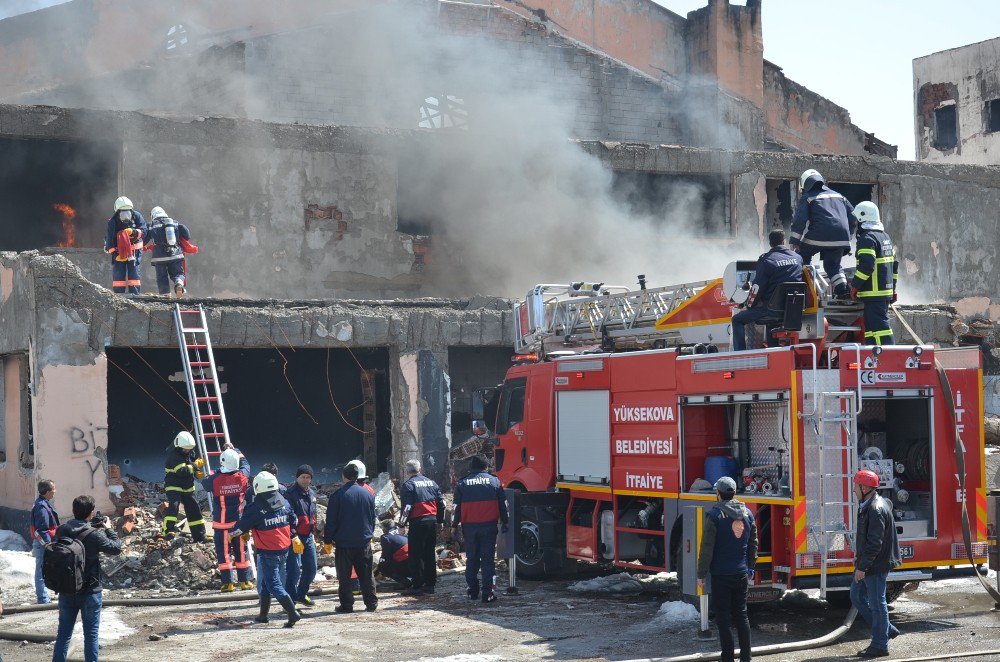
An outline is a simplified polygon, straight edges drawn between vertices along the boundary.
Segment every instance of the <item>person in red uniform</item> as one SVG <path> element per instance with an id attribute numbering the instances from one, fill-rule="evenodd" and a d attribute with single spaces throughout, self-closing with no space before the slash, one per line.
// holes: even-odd
<path id="1" fill-rule="evenodd" d="M 32 549 L 35 560 L 35 573 L 34 580 L 37 604 L 49 604 L 51 601 L 42 576 L 42 569 L 45 545 L 52 542 L 57 529 L 60 525 L 59 517 L 51 504 L 57 490 L 52 480 L 40 480 L 37 486 L 39 496 L 34 503 L 31 513 L 30 535 L 32 542 Z"/>
<path id="2" fill-rule="evenodd" d="M 471 473 L 457 483 L 454 493 L 454 527 L 461 526 L 464 539 L 467 562 L 465 575 L 468 587 L 467 594 L 470 599 L 477 599 L 482 588 L 482 603 L 495 602 L 497 598 L 494 591 L 495 577 L 495 556 L 498 519 L 503 523 L 503 532 L 507 530 L 509 520 L 506 497 L 498 478 L 488 471 L 488 462 L 484 457 L 476 455 L 470 459 Z M 482 569 L 482 585 L 478 581 L 477 572 Z"/>
<path id="3" fill-rule="evenodd" d="M 390 519 L 382 523 L 384 532 L 380 539 L 381 557 L 376 570 L 377 574 L 394 581 L 405 588 L 409 587 L 412 583 L 409 567 L 409 551 L 408 538 L 400 533 L 398 528 Z"/>
<path id="4" fill-rule="evenodd" d="M 221 580 L 221 591 L 228 592 L 235 590 L 235 581 L 239 582 L 240 590 L 246 590 L 254 587 L 249 578 L 249 564 L 245 540 L 241 538 L 230 540 L 227 532 L 233 528 L 244 510 L 245 497 L 249 484 L 250 466 L 244 455 L 237 449 L 229 445 L 220 456 L 220 470 L 202 479 L 202 484 L 206 491 L 212 494 L 213 524 L 214 539 Z M 234 569 L 236 578 L 234 582 Z"/>
<path id="5" fill-rule="evenodd" d="M 421 464 L 417 459 L 411 459 L 406 464 L 408 479 L 401 487 L 402 521 L 408 525 L 408 532 L 410 573 L 413 579 L 410 591 L 431 594 L 435 592 L 437 573 L 437 559 L 436 554 L 437 526 L 444 523 L 445 506 L 440 489 L 436 482 L 421 473 Z"/>

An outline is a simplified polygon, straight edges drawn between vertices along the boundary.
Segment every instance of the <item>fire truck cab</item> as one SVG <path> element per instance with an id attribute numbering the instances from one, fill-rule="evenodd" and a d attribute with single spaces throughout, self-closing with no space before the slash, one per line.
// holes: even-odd
<path id="1" fill-rule="evenodd" d="M 581 305 L 573 294 L 532 301 L 531 294 L 515 307 L 521 352 L 534 345 L 539 355 L 521 355 L 501 385 L 493 429 L 495 469 L 505 486 L 519 490 L 518 566 L 523 577 L 538 578 L 568 572 L 581 560 L 648 572 L 677 571 L 685 595 L 698 596 L 695 569 L 703 516 L 715 503 L 713 484 L 720 476 L 731 475 L 758 524 L 759 558 L 752 599 L 767 600 L 790 588 L 817 588 L 832 602 L 846 603 L 853 565 L 853 536 L 857 508 L 850 481 L 857 468 L 873 469 L 881 478 L 881 493 L 892 501 L 904 562 L 889 578 L 896 595 L 905 583 L 971 574 L 988 556 L 981 358 L 978 348 L 937 348 L 927 345 L 866 346 L 841 340 L 860 323 L 840 322 L 832 332 L 821 286 L 812 284 L 803 303 L 824 331 L 809 341 L 793 335 L 786 345 L 738 352 L 716 351 L 729 345 L 717 291 L 721 280 L 693 286 L 589 297 Z M 682 296 L 649 314 L 654 329 L 636 323 L 645 314 L 638 297 L 648 299 L 667 289 Z M 544 337 L 560 337 L 563 347 L 573 347 L 583 328 L 595 343 L 581 351 L 545 352 Z M 964 542 L 962 508 L 969 513 L 971 549 Z M 617 306 L 632 316 L 632 333 L 619 333 L 629 321 L 611 311 Z M 628 339 L 628 351 L 619 351 L 610 341 Z M 710 299 L 706 317 L 693 310 Z M 538 286 L 533 292 L 550 292 L 554 286 Z M 965 475 L 959 471 L 958 456 L 964 457 Z M 657 325 L 674 340 L 657 334 Z"/>

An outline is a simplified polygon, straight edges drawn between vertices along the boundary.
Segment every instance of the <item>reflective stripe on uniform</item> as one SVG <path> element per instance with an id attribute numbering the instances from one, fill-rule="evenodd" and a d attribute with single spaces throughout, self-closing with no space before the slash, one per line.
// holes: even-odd
<path id="1" fill-rule="evenodd" d="M 182 468 L 188 465 L 190 463 L 184 462 L 183 462 L 171 468 L 167 468 L 166 467 L 165 472 L 170 473 L 179 471 Z"/>
<path id="2" fill-rule="evenodd" d="M 185 493 L 192 493 L 196 490 L 193 486 L 189 488 L 184 488 L 173 486 L 167 486 L 163 489 L 166 491 L 171 491 Z"/>
<path id="3" fill-rule="evenodd" d="M 129 287 L 130 286 L 141 286 L 141 280 L 137 279 L 131 279 L 127 281 Z"/>
<path id="4" fill-rule="evenodd" d="M 865 254 L 869 254 L 873 256 L 873 258 L 878 256 L 877 255 L 874 249 L 862 248 L 864 249 L 858 249 L 856 253 L 859 256 Z"/>
<path id="5" fill-rule="evenodd" d="M 113 287 L 127 287 L 127 281 L 122 280 L 120 281 L 116 280 L 114 281 L 113 282 Z"/>
<path id="6" fill-rule="evenodd" d="M 890 328 L 886 330 L 872 331 L 865 331 L 865 338 L 868 339 L 870 338 L 875 340 L 876 345 L 882 345 L 882 339 L 886 337 L 890 337 L 894 334 Z"/>
<path id="7" fill-rule="evenodd" d="M 188 523 L 189 527 L 201 526 L 205 526 L 205 521 L 203 519 L 199 519 L 201 520 L 191 521 L 189 519 Z"/>
<path id="8" fill-rule="evenodd" d="M 834 241 L 823 241 L 808 239 L 803 239 L 802 243 L 812 246 L 825 248 L 832 247 L 850 247 L 850 240 Z"/>
<path id="9" fill-rule="evenodd" d="M 859 271 L 855 271 L 855 277 L 865 281 L 869 279 L 870 275 Z"/>

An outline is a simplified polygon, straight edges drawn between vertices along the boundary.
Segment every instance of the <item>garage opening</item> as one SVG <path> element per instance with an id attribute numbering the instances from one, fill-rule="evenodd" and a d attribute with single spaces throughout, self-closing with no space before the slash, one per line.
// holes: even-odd
<path id="1" fill-rule="evenodd" d="M 279 467 L 279 479 L 286 483 L 294 480 L 296 467 L 306 462 L 313 467 L 316 482 L 340 482 L 342 468 L 351 459 L 363 459 L 371 476 L 387 469 L 391 453 L 391 434 L 387 348 L 352 350 L 339 349 L 283 349 L 288 365 L 274 349 L 215 349 L 229 431 L 234 442 L 246 455 L 254 472 L 265 462 L 274 462 Z M 114 347 L 108 349 L 108 462 L 120 466 L 123 475 L 131 474 L 146 480 L 162 481 L 165 453 L 179 429 L 191 429 L 192 422 L 177 349 L 137 349 Z"/>
<path id="2" fill-rule="evenodd" d="M 101 142 L 78 142 L 0 138 L 0 223 L 0 250 L 19 251 L 49 247 L 103 246 L 106 219 L 110 215 L 117 192 L 120 145 Z"/>

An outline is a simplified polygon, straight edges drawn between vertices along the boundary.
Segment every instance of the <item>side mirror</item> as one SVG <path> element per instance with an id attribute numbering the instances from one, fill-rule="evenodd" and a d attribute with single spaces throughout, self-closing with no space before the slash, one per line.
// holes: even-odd
<path id="1" fill-rule="evenodd" d="M 488 435 L 488 430 L 484 421 L 482 420 L 472 420 L 472 432 L 474 436 L 480 439 L 485 439 Z"/>

